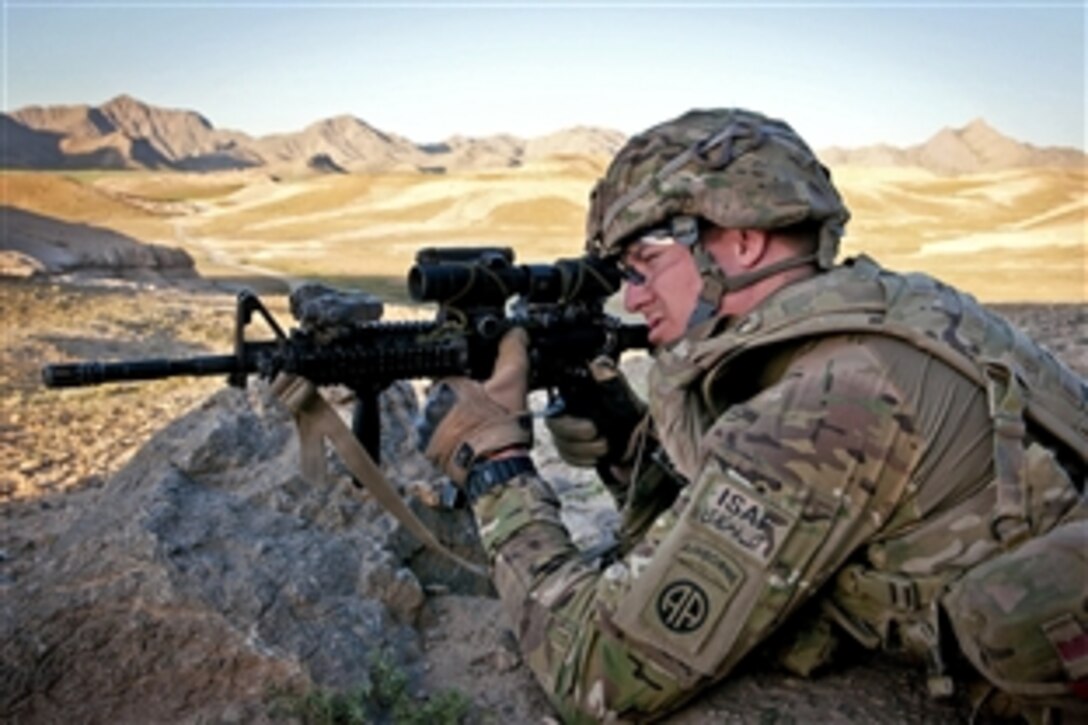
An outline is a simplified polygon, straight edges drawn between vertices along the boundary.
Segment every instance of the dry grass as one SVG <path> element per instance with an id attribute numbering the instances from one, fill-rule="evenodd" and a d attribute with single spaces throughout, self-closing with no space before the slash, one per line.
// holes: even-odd
<path id="1" fill-rule="evenodd" d="M 593 179 L 586 173 L 551 179 L 535 166 L 531 168 L 437 176 L 394 174 L 376 176 L 338 175 L 255 185 L 209 204 L 202 212 L 183 219 L 185 229 L 206 269 L 211 263 L 210 247 L 241 264 L 277 270 L 290 277 L 311 277 L 400 292 L 405 274 L 420 247 L 450 244 L 516 246 L 525 262 L 576 254 L 582 231 L 585 198 Z"/>
<path id="2" fill-rule="evenodd" d="M 184 245 L 194 256 L 202 273 L 218 277 L 254 273 L 362 282 L 396 291 L 419 246 L 486 244 L 515 247 L 521 261 L 541 261 L 581 253 L 586 198 L 603 164 L 600 160 L 558 159 L 510 169 L 428 175 L 406 173 L 296 176 L 274 180 L 264 173 L 179 174 L 115 173 L 69 177 L 43 173 L 12 173 L 1 176 L 6 203 L 49 216 L 100 225 L 144 240 Z M 853 213 L 844 253 L 866 252 L 892 268 L 930 272 L 989 301 L 1082 301 L 1086 300 L 1086 171 L 1035 169 L 943 178 L 919 170 L 836 168 L 835 177 Z"/>
<path id="3" fill-rule="evenodd" d="M 142 239 L 159 240 L 172 236 L 169 225 L 162 216 L 81 180 L 57 174 L 30 172 L 5 172 L 0 172 L 0 197 L 4 206 L 10 206 L 68 222 L 84 223 L 107 228 Z"/>
<path id="4" fill-rule="evenodd" d="M 988 301 L 1088 301 L 1085 273 L 1088 268 L 1088 203 L 1084 194 L 1088 173 L 1083 171 L 1043 169 L 1018 170 L 956 178 L 937 177 L 920 172 L 908 175 L 870 169 L 839 169 L 834 174 L 854 215 L 844 247 L 848 255 L 865 251 L 892 268 L 931 273 Z"/>
<path id="5" fill-rule="evenodd" d="M 510 227 L 552 227 L 571 228 L 583 224 L 586 212 L 585 207 L 566 199 L 555 197 L 545 197 L 504 203 L 495 206 L 487 219 L 491 224 L 499 228 Z"/>
<path id="6" fill-rule="evenodd" d="M 98 221 L 111 218 L 144 217 L 151 215 L 147 212 L 114 199 L 93 186 L 68 177 L 44 173 L 22 172 L 4 172 L 0 175 L 4 204 L 69 221 Z"/>

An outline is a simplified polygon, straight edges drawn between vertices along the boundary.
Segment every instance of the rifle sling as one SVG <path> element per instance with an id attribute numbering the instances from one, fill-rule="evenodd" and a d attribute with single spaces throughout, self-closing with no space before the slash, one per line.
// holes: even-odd
<path id="1" fill-rule="evenodd" d="M 486 577 L 486 571 L 453 552 L 437 540 L 434 535 L 406 504 L 395 487 L 383 474 L 346 424 L 310 381 L 293 374 L 279 373 L 271 385 L 272 393 L 293 412 L 298 429 L 300 441 L 300 460 L 303 477 L 314 483 L 321 483 L 327 478 L 322 439 L 327 438 L 357 481 L 363 484 L 374 498 L 424 545 L 475 574 Z"/>

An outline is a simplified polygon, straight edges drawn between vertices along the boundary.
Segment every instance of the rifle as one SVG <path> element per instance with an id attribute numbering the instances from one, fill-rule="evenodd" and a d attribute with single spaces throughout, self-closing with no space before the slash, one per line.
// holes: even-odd
<path id="1" fill-rule="evenodd" d="M 516 265 L 513 249 L 501 247 L 454 247 L 420 249 L 408 276 L 408 290 L 414 301 L 438 303 L 438 312 L 432 322 L 382 322 L 383 305 L 378 298 L 364 293 L 349 293 L 315 284 L 301 285 L 290 294 L 290 310 L 299 325 L 286 333 L 256 294 L 246 290 L 239 293 L 236 306 L 233 355 L 45 365 L 41 373 L 46 387 L 59 388 L 183 376 L 227 375 L 228 384 L 243 388 L 252 373 L 272 382 L 271 391 L 294 412 L 298 425 L 303 476 L 315 481 L 325 476 L 324 439 L 332 443 L 351 472 L 355 487 L 367 486 L 376 499 L 423 543 L 471 571 L 485 576 L 483 570 L 444 547 L 415 515 L 377 468 L 380 446 L 379 393 L 396 380 L 463 375 L 480 380 L 490 377 L 501 337 L 514 326 L 523 327 L 529 335 L 530 387 L 553 389 L 566 399 L 577 400 L 579 387 L 590 383 L 586 363 L 601 354 L 617 358 L 624 350 L 648 347 L 646 326 L 625 324 L 604 312 L 604 301 L 620 287 L 619 270 L 589 257 L 559 260 L 551 265 Z M 354 391 L 356 399 L 350 431 L 317 392 L 315 386 L 345 385 Z M 271 340 L 249 341 L 245 332 L 256 314 L 263 318 L 276 336 Z M 456 506 L 459 496 L 446 493 L 446 504 Z"/>
<path id="2" fill-rule="evenodd" d="M 314 284 L 301 285 L 290 296 L 290 309 L 299 326 L 285 332 L 256 294 L 246 290 L 239 293 L 236 306 L 233 354 L 171 359 L 148 359 L 113 362 L 86 362 L 46 365 L 41 372 L 46 386 L 56 388 L 183 376 L 227 375 L 228 384 L 244 388 L 249 374 L 273 381 L 281 372 L 301 377 L 318 386 L 345 385 L 356 394 L 351 430 L 373 459 L 378 461 L 380 445 L 378 394 L 396 380 L 464 375 L 481 380 L 490 376 L 499 341 L 506 331 L 517 325 L 528 331 L 532 389 L 556 389 L 562 397 L 573 400 L 587 377 L 586 362 L 601 354 L 617 358 L 624 350 L 648 348 L 646 326 L 623 323 L 604 312 L 604 301 L 619 288 L 620 277 L 616 268 L 589 257 L 561 259 L 553 264 L 515 265 L 513 249 L 505 247 L 454 247 L 420 249 L 407 278 L 409 295 L 416 301 L 438 303 L 438 312 L 432 322 L 382 322 L 383 304 L 371 295 L 344 292 Z M 247 341 L 245 332 L 256 314 L 261 316 L 276 335 L 273 340 Z"/>

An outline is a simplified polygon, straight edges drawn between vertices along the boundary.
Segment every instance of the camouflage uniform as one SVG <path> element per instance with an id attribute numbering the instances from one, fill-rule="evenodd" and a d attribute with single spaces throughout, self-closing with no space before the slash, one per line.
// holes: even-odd
<path id="1" fill-rule="evenodd" d="M 545 481 L 530 473 L 482 497 L 474 506 L 495 583 L 529 664 L 565 720 L 636 720 L 661 715 L 730 672 L 742 658 L 778 631 L 784 644 L 780 661 L 800 674 L 826 661 L 835 637 L 845 632 L 863 644 L 928 662 L 934 695 L 951 692 L 950 652 L 959 650 L 979 673 L 1008 693 L 1062 706 L 1072 704 L 1069 685 L 1088 676 L 1088 640 L 1083 602 L 1088 600 L 1086 577 L 1061 573 L 1088 571 L 1088 503 L 1083 495 L 1088 443 L 1088 388 L 1075 374 L 973 299 L 922 275 L 897 276 L 864 257 L 833 268 L 828 257 L 847 215 L 825 203 L 818 275 L 779 290 L 742 319 L 710 319 L 656 358 L 650 379 L 650 409 L 662 445 L 689 485 L 673 488 L 657 466 L 647 464 L 632 486 L 624 516 L 632 546 L 603 570 L 581 557 L 559 519 L 559 502 Z M 622 199 L 629 208 L 647 188 L 675 203 L 674 214 L 691 205 L 659 173 Z M 799 184 L 809 212 L 821 203 L 822 190 Z M 751 198 L 725 214 L 750 208 Z"/>

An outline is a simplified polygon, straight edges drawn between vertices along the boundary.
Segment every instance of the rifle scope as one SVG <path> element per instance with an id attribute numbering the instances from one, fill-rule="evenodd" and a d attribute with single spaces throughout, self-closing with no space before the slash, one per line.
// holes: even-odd
<path id="1" fill-rule="evenodd" d="M 408 278 L 409 293 L 414 300 L 433 302 L 463 309 L 475 307 L 502 307 L 508 298 L 520 294 L 529 304 L 570 304 L 598 302 L 616 292 L 620 285 L 620 275 L 615 266 L 590 257 L 562 259 L 552 264 L 514 265 L 511 257 L 484 253 L 470 261 L 460 258 L 417 257 L 417 264 L 410 270 Z"/>

